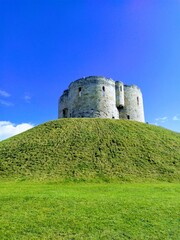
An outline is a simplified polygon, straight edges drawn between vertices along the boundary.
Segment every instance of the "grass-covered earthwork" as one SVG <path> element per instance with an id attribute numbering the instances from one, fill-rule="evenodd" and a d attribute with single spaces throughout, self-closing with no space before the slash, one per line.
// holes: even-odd
<path id="1" fill-rule="evenodd" d="M 48 122 L 38 126 L 28 131 L 1 142 L 0 143 L 0 178 L 23 179 L 49 179 L 67 181 L 112 181 L 117 180 L 122 182 L 127 181 L 164 181 L 174 182 L 179 181 L 180 171 L 180 134 L 153 125 L 124 120 L 100 119 L 59 119 L 59 120 Z"/>

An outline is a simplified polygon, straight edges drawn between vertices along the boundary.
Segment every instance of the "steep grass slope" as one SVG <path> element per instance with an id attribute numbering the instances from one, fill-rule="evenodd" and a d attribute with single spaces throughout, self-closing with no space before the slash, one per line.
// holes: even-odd
<path id="1" fill-rule="evenodd" d="M 133 121 L 102 119 L 61 119 L 42 124 L 28 131 L 1 142 L 0 145 L 0 176 L 11 178 L 59 179 L 66 180 L 107 180 L 136 181 L 153 180 L 178 181 L 180 172 L 180 134 L 158 127 Z"/>

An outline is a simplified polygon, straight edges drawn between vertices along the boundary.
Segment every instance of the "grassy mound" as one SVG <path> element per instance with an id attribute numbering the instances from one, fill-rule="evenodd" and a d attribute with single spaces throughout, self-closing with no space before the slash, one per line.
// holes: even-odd
<path id="1" fill-rule="evenodd" d="M 104 119 L 61 119 L 42 124 L 30 130 L 6 140 L 0 142 L 0 176 L 7 178 L 24 178 L 70 180 L 104 180 L 139 181 L 150 180 L 177 181 L 180 173 L 180 134 L 158 127 L 132 121 Z"/>

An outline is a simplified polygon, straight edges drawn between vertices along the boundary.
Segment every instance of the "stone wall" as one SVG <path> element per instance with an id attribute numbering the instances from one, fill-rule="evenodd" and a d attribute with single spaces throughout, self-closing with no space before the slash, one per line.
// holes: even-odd
<path id="1" fill-rule="evenodd" d="M 113 80 L 109 78 L 92 76 L 93 77 L 88 77 L 79 79 L 75 81 L 70 84 L 68 90 L 65 90 L 63 94 L 59 99 L 58 114 L 59 118 L 65 117 L 80 118 L 84 117 L 101 118 L 113 118 L 117 119 L 121 118 L 134 120 L 144 122 L 144 116 L 142 96 L 141 92 L 139 88 L 135 86 L 129 86 L 125 85 L 121 82 Z"/>

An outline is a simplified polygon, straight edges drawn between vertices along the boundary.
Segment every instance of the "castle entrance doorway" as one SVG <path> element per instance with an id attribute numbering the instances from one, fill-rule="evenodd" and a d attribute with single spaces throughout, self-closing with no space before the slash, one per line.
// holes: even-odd
<path id="1" fill-rule="evenodd" d="M 63 110 L 63 118 L 67 118 L 68 116 L 68 110 L 69 109 L 65 108 Z"/>

